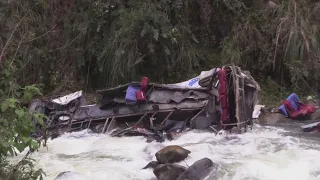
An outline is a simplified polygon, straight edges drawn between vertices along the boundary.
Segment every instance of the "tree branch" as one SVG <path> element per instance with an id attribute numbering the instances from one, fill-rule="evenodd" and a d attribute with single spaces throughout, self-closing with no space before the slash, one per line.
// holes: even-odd
<path id="1" fill-rule="evenodd" d="M 6 43 L 3 49 L 2 50 L 1 54 L 0 55 L 0 64 L 4 55 L 4 53 L 10 42 L 13 36 L 13 35 L 17 29 L 20 25 L 22 21 L 23 18 L 21 19 L 20 20 L 15 27 Z"/>
<path id="2" fill-rule="evenodd" d="M 28 41 L 22 43 L 28 43 L 36 40 L 41 38 L 45 36 L 53 30 L 57 25 L 56 25 L 53 27 L 45 33 L 35 38 Z"/>

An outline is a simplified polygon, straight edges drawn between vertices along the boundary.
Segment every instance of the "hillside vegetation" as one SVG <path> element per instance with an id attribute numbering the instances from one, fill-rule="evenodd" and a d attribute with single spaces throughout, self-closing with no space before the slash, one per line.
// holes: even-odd
<path id="1" fill-rule="evenodd" d="M 56 88 L 63 89 L 71 86 L 91 88 L 102 88 L 119 84 L 132 80 L 139 80 L 142 75 L 150 77 L 152 81 L 165 82 L 174 82 L 191 77 L 203 70 L 230 63 L 234 63 L 249 71 L 262 83 L 269 77 L 279 85 L 292 88 L 301 87 L 306 88 L 317 87 L 320 73 L 317 69 L 319 65 L 319 41 L 320 3 L 313 0 L 279 0 L 275 1 L 255 0 L 153 0 L 149 1 L 141 0 L 57 0 L 53 1 L 33 0 L 18 0 L 14 1 L 0 0 L 0 45 L 1 49 L 0 60 L 2 77 L 9 77 L 16 80 L 19 85 L 32 84 L 43 84 L 47 93 Z"/>

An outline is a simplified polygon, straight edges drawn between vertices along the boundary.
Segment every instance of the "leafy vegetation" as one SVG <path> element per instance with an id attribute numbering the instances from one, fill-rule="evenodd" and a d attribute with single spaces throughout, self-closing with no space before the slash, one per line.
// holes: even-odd
<path id="1" fill-rule="evenodd" d="M 319 29 L 320 5 L 317 1 L 307 0 L 296 1 L 292 0 L 255 0 L 154 0 L 150 1 L 138 0 L 59 0 L 55 1 L 27 0 L 7 1 L 1 0 L 0 15 L 0 39 L 2 50 L 0 57 L 0 66 L 16 64 L 15 75 L 18 84 L 22 85 L 35 84 L 44 84 L 44 93 L 56 93 L 62 90 L 84 88 L 89 90 L 111 86 L 133 80 L 139 80 L 142 75 L 148 76 L 152 81 L 171 83 L 193 76 L 201 70 L 229 63 L 233 63 L 251 71 L 252 75 L 263 84 L 269 78 L 281 87 L 285 87 L 291 90 L 304 89 L 311 90 L 318 87 L 319 71 Z"/>
<path id="2" fill-rule="evenodd" d="M 282 87 L 311 89 L 318 86 L 319 72 L 315 70 L 319 67 L 319 31 L 320 3 L 310 0 L 275 0 L 271 1 L 265 0 L 256 1 L 250 0 L 190 0 L 186 1 L 178 0 L 154 0 L 150 1 L 138 0 L 63 0 L 51 1 L 31 0 L 25 1 L 1 1 L 1 18 L 0 22 L 3 27 L 0 31 L 3 50 L 0 60 L 17 64 L 19 84 L 44 84 L 45 92 L 58 91 L 68 88 L 102 88 L 133 80 L 138 80 L 143 75 L 149 76 L 152 81 L 171 82 L 182 80 L 193 75 L 201 70 L 228 63 L 233 63 L 251 71 L 253 75 L 263 83 L 269 77 Z"/>
<path id="3" fill-rule="evenodd" d="M 40 143 L 29 136 L 37 130 L 35 124 L 43 124 L 44 115 L 36 114 L 29 112 L 25 105 L 32 100 L 35 95 L 41 95 L 39 88 L 33 85 L 31 86 L 20 87 L 15 81 L 14 75 L 12 74 L 16 68 L 14 64 L 10 64 L 10 65 L 2 69 L 0 79 L 0 179 L 9 180 L 13 180 L 17 179 L 22 180 L 37 179 L 41 179 L 44 174 L 41 169 L 34 169 L 33 159 L 28 158 L 29 152 L 17 165 L 8 164 L 7 157 L 16 155 L 16 151 L 21 152 L 25 150 L 28 146 L 31 152 L 39 147 Z"/>
<path id="4" fill-rule="evenodd" d="M 244 19 L 235 24 L 232 32 L 224 42 L 224 58 L 251 68 L 251 70 L 261 73 L 262 77 L 268 74 L 282 86 L 289 86 L 296 89 L 309 89 L 318 87 L 319 73 L 317 70 L 319 67 L 319 47 L 320 33 L 319 20 L 320 12 L 319 10 L 320 4 L 313 1 L 302 0 L 302 1 L 287 0 L 280 3 L 276 9 L 269 9 L 247 13 L 247 11 L 240 17 Z"/>

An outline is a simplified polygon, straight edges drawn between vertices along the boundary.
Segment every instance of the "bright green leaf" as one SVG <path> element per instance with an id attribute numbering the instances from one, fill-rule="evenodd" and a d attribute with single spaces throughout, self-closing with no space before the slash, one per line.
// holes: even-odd
<path id="1" fill-rule="evenodd" d="M 8 103 L 4 102 L 1 104 L 1 110 L 3 113 L 6 109 L 7 111 L 8 106 L 9 107 Z"/>
<path id="2" fill-rule="evenodd" d="M 15 112 L 18 116 L 20 118 L 24 116 L 25 112 L 21 109 L 16 109 Z"/>
<path id="3" fill-rule="evenodd" d="M 38 142 L 37 142 L 33 140 L 31 142 L 31 148 L 33 148 L 34 149 L 39 147 L 39 146 Z"/>
<path id="4" fill-rule="evenodd" d="M 22 137 L 22 138 L 23 143 L 27 143 L 32 139 L 29 137 Z"/>
<path id="5" fill-rule="evenodd" d="M 18 143 L 17 142 L 14 146 L 20 151 L 18 152 L 22 152 L 26 147 L 27 146 L 23 143 L 24 144 Z"/>
<path id="6" fill-rule="evenodd" d="M 42 114 L 33 114 L 34 118 L 36 119 L 39 124 L 43 125 L 44 124 L 43 119 L 47 117 L 46 116 Z"/>
<path id="7" fill-rule="evenodd" d="M 25 91 L 24 93 L 24 97 L 23 95 L 24 100 L 29 101 L 33 100 L 32 99 L 32 93 L 28 91 Z"/>
<path id="8" fill-rule="evenodd" d="M 42 118 L 38 118 L 37 121 L 41 126 L 42 124 L 43 126 L 44 122 Z"/>

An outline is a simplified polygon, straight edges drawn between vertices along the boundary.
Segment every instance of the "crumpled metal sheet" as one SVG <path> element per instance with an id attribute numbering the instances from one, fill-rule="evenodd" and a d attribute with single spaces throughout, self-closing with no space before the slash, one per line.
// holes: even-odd
<path id="1" fill-rule="evenodd" d="M 92 106 L 80 107 L 80 108 L 73 118 L 73 119 L 78 120 L 84 120 L 89 118 L 87 117 L 90 117 L 94 119 L 104 118 L 104 119 L 115 116 L 131 116 L 137 114 L 142 114 L 146 112 L 150 112 L 155 110 L 153 108 L 154 104 L 142 104 L 138 106 L 123 105 L 118 107 L 118 111 L 116 112 L 115 113 L 114 108 L 100 109 L 99 106 Z M 177 104 L 172 103 L 170 104 L 157 104 L 158 107 L 159 105 L 159 111 L 169 111 L 179 109 L 200 109 L 206 106 L 208 101 L 207 100 L 201 101 L 194 101 L 188 100 Z"/>
<path id="2" fill-rule="evenodd" d="M 175 103 L 179 103 L 184 100 L 186 99 L 201 100 L 208 99 L 210 95 L 207 93 L 194 91 L 192 90 L 186 92 L 180 91 L 162 90 L 154 90 L 148 95 L 149 101 L 151 101 L 157 103 L 170 103 L 170 101 L 174 101 Z"/>
<path id="3" fill-rule="evenodd" d="M 251 120 L 252 120 L 252 115 L 254 108 L 254 106 L 258 104 L 259 100 L 258 99 L 260 88 L 259 84 L 254 80 L 250 73 L 246 71 L 242 71 L 240 67 L 234 66 L 229 66 L 232 71 L 232 76 L 234 84 L 233 86 L 235 94 L 236 110 L 237 127 L 240 128 L 247 124 L 243 122 L 245 122 Z"/>

